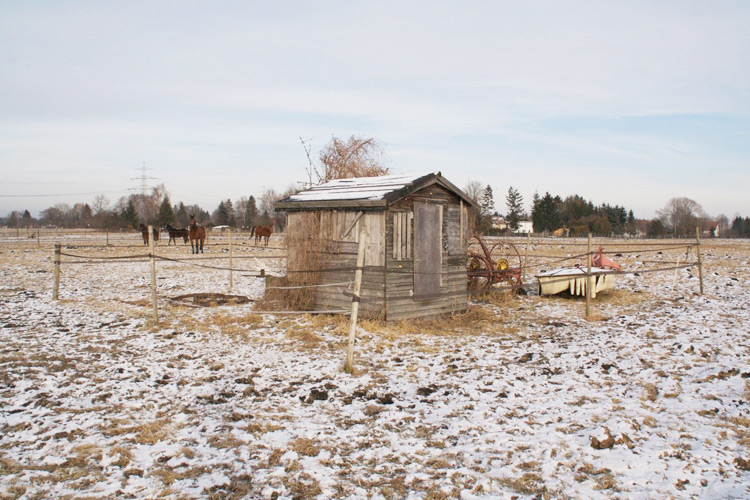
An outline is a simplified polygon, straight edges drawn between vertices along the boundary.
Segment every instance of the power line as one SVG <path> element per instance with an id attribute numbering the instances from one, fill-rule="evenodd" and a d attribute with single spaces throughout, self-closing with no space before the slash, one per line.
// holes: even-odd
<path id="1" fill-rule="evenodd" d="M 75 196 L 94 195 L 108 193 L 112 193 L 123 192 L 123 189 L 117 189 L 119 190 L 99 191 L 88 192 L 70 193 L 62 193 L 40 194 L 0 194 L 0 198 L 15 198 L 38 197 L 52 197 Z"/>

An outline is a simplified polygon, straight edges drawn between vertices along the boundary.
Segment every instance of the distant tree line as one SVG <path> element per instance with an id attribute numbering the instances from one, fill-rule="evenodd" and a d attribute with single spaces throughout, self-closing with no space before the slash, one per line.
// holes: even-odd
<path id="1" fill-rule="evenodd" d="M 732 222 L 731 229 L 732 236 L 742 238 L 750 238 L 750 217 L 746 217 L 736 216 Z"/>
<path id="2" fill-rule="evenodd" d="M 160 185 L 152 190 L 150 194 L 132 194 L 126 197 L 121 197 L 114 205 L 104 196 L 97 196 L 92 204 L 86 203 L 77 203 L 72 206 L 64 203 L 60 203 L 41 211 L 38 219 L 33 218 L 28 210 L 12 212 L 0 220 L 1 225 L 13 228 L 30 228 L 38 226 L 51 226 L 67 228 L 88 228 L 118 230 L 130 230 L 138 228 L 140 224 L 163 227 L 167 224 L 177 227 L 187 227 L 190 215 L 194 215 L 199 224 L 209 226 L 224 226 L 249 228 L 255 225 L 265 225 L 274 224 L 278 229 L 282 229 L 285 223 L 285 218 L 273 210 L 273 202 L 282 197 L 272 189 L 266 190 L 258 201 L 254 196 L 242 197 L 234 202 L 230 199 L 222 200 L 211 213 L 196 204 L 188 205 L 181 201 L 173 205 L 164 186 Z"/>
<path id="3" fill-rule="evenodd" d="M 597 236 L 627 235 L 634 236 L 637 231 L 636 220 L 632 211 L 618 205 L 613 206 L 606 203 L 597 206 L 578 195 L 567 196 L 564 200 L 559 196 L 552 196 L 548 191 L 544 196 L 540 196 L 536 192 L 532 201 L 531 215 L 534 231 L 538 233 L 551 232 L 561 229 L 569 236 L 584 236 L 590 233 Z"/>

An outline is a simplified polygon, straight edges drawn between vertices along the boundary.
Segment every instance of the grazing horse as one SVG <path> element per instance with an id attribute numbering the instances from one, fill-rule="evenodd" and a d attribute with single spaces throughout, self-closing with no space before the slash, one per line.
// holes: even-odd
<path id="1" fill-rule="evenodd" d="M 255 244 L 257 245 L 260 240 L 265 237 L 265 243 L 266 247 L 273 230 L 273 225 L 269 225 L 267 226 L 253 226 L 251 233 L 251 238 L 254 234 L 255 238 Z"/>
<path id="2" fill-rule="evenodd" d="M 191 252 L 195 254 L 199 253 L 203 253 L 203 246 L 206 236 L 206 231 L 205 227 L 198 226 L 193 215 L 191 215 L 189 222 L 189 238 L 191 246 Z"/>
<path id="3" fill-rule="evenodd" d="M 169 236 L 168 247 L 173 241 L 176 246 L 176 239 L 182 236 L 184 243 L 187 243 L 189 238 L 189 232 L 187 228 L 179 229 L 173 227 L 169 224 L 165 224 L 165 228 L 168 232 Z"/>
<path id="4" fill-rule="evenodd" d="M 143 242 L 144 240 L 144 245 L 148 245 L 149 239 L 148 230 L 147 226 L 140 224 L 139 228 L 142 234 Z M 159 239 L 159 233 L 158 229 L 154 227 L 152 230 L 154 240 L 155 244 Z"/>

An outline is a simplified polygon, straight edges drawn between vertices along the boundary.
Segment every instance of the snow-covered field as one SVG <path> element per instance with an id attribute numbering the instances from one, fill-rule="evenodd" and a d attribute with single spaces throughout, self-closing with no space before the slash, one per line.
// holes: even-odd
<path id="1" fill-rule="evenodd" d="M 388 324 L 362 321 L 356 349 L 356 375 L 342 372 L 348 326 L 346 317 L 257 315 L 251 304 L 196 309 L 167 299 L 183 294 L 228 291 L 228 272 L 174 262 L 158 262 L 159 326 L 151 325 L 150 263 L 126 261 L 73 264 L 64 256 L 59 302 L 52 301 L 52 243 L 4 237 L 0 243 L 0 498 L 606 498 L 750 498 L 750 242 L 708 241 L 703 244 L 705 295 L 698 295 L 697 269 L 620 277 L 616 290 L 602 293 L 592 304 L 592 320 L 584 320 L 584 300 L 530 295 L 473 304 L 468 314 L 435 322 Z M 259 298 L 264 284 L 248 271 L 259 266 L 278 272 L 284 263 L 248 257 L 274 253 L 237 240 L 232 293 Z M 66 253 L 104 257 L 145 254 L 138 234 L 108 246 L 72 247 L 92 241 L 90 236 L 61 238 Z M 680 252 L 622 256 L 625 269 L 644 271 L 663 262 L 674 264 Z M 535 253 L 581 253 L 563 240 L 535 241 Z M 179 259 L 190 255 L 184 246 L 166 248 L 162 241 L 158 253 Z M 228 255 L 209 237 L 206 256 Z M 200 262 L 226 267 L 226 260 Z"/>

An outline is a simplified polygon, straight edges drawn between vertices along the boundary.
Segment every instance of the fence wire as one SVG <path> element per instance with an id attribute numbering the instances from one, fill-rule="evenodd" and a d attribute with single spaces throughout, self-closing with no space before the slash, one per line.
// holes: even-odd
<path id="1" fill-rule="evenodd" d="M 153 254 L 134 254 L 122 256 L 104 256 L 83 255 L 61 251 L 58 255 L 79 260 L 65 261 L 65 265 L 148 262 L 152 257 L 157 260 L 219 271 L 246 273 L 263 272 L 259 274 L 244 274 L 245 277 L 275 277 L 261 269 L 248 269 L 235 267 L 203 264 L 196 261 L 235 259 L 239 260 L 254 259 L 287 259 L 285 255 L 212 256 L 208 257 L 174 258 Z M 608 274 L 618 276 L 637 275 L 673 271 L 689 268 L 699 264 L 699 262 L 687 262 L 671 266 L 648 269 L 643 268 L 629 271 L 589 271 L 580 263 L 581 259 L 599 252 L 587 252 L 574 255 L 542 255 L 536 254 L 526 258 L 537 259 L 553 259 L 540 263 L 531 264 L 527 262 L 521 268 L 525 271 L 529 269 L 550 267 L 551 265 L 570 261 L 578 261 L 578 265 L 572 267 L 584 271 L 580 274 L 559 275 L 551 279 L 544 279 L 548 284 L 568 281 L 572 278 L 585 278 Z M 389 300 L 430 300 L 451 297 L 465 297 L 484 296 L 493 292 L 516 291 L 520 288 L 527 289 L 530 285 L 520 285 L 502 281 L 485 288 L 470 288 L 432 294 L 413 295 L 413 293 L 405 294 L 387 295 Z M 693 244 L 663 245 L 603 251 L 602 254 L 623 256 L 686 249 L 688 254 L 698 243 Z M 384 273 L 384 266 L 365 266 L 360 267 L 354 266 L 343 266 L 310 270 L 286 270 L 284 274 L 341 273 L 358 271 Z M 281 286 L 266 286 L 266 290 L 290 290 L 344 287 L 343 295 L 355 297 L 348 289 L 353 285 L 353 280 L 330 283 Z M 507 275 L 507 270 L 486 269 L 475 271 L 461 269 L 453 271 L 445 271 L 437 273 L 443 277 L 462 275 L 468 278 Z M 253 310 L 259 314 L 349 314 L 350 310 L 340 309 L 322 310 L 292 311 L 287 310 L 269 311 Z M 435 273 L 419 273 L 412 269 L 385 269 L 385 273 L 406 275 L 427 274 L 434 275 Z M 640 264 L 664 264 L 663 260 L 640 260 Z M 109 248 L 81 245 L 74 248 Z M 362 300 L 361 294 L 355 300 Z"/>

